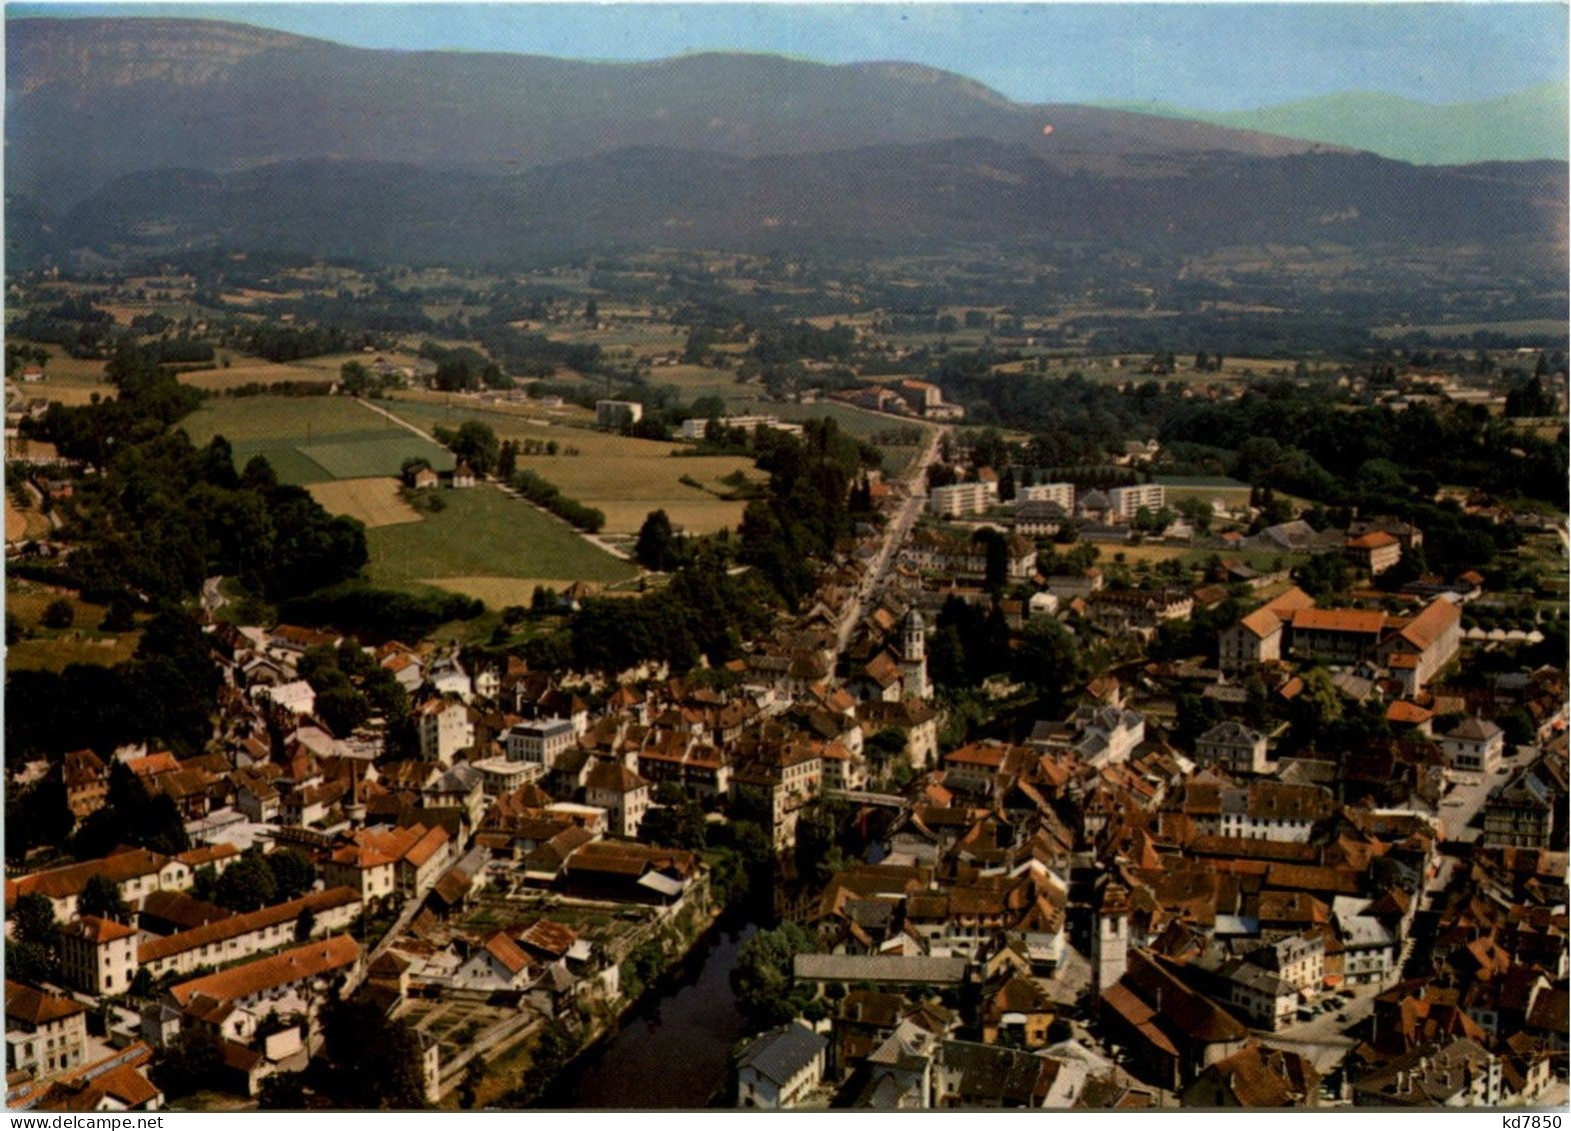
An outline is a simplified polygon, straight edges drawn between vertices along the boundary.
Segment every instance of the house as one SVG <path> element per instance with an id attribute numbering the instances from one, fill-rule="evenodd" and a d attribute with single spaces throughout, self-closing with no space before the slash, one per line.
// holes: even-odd
<path id="1" fill-rule="evenodd" d="M 1346 534 L 1349 539 L 1356 539 L 1371 533 L 1379 532 L 1392 536 L 1403 551 L 1410 551 L 1423 545 L 1423 534 L 1422 530 L 1404 521 L 1391 516 L 1379 516 L 1369 519 L 1356 519 L 1349 523 Z"/>
<path id="2" fill-rule="evenodd" d="M 1256 838 L 1277 842 L 1307 843 L 1315 824 L 1330 817 L 1335 810 L 1335 801 L 1329 791 L 1316 786 L 1297 786 L 1267 780 L 1244 787 L 1224 787 L 1219 791 L 1220 813 L 1220 835 L 1225 837 Z"/>
<path id="3" fill-rule="evenodd" d="M 451 765 L 456 754 L 471 747 L 474 742 L 474 729 L 470 708 L 458 699 L 432 698 L 417 709 L 417 725 L 421 760 L 437 762 L 445 767 Z"/>
<path id="4" fill-rule="evenodd" d="M 1492 773 L 1500 766 L 1504 751 L 1504 732 L 1492 722 L 1476 717 L 1469 717 L 1440 739 L 1440 746 L 1445 755 L 1447 768 L 1468 773 Z"/>
<path id="5" fill-rule="evenodd" d="M 90 748 L 64 754 L 62 770 L 68 805 L 74 817 L 80 821 L 104 806 L 107 800 L 109 768 Z"/>
<path id="6" fill-rule="evenodd" d="M 1219 1109 L 1252 1108 L 1256 1109 L 1313 1107 L 1318 1105 L 1320 1076 L 1310 1059 L 1301 1053 L 1252 1044 L 1233 1055 L 1206 1067 L 1182 1095 L 1182 1106 Z"/>
<path id="7" fill-rule="evenodd" d="M 1388 532 L 1375 530 L 1351 539 L 1345 545 L 1345 553 L 1352 562 L 1371 576 L 1376 576 L 1398 564 L 1402 556 L 1402 545 L 1398 538 Z"/>
<path id="8" fill-rule="evenodd" d="M 585 801 L 589 805 L 606 809 L 608 830 L 612 835 L 635 839 L 640 824 L 650 805 L 650 783 L 620 762 L 599 761 L 590 770 L 585 782 Z"/>
<path id="9" fill-rule="evenodd" d="M 1129 950 L 1127 969 L 1119 980 L 1102 991 L 1099 1006 L 1101 1019 L 1115 1041 L 1128 1051 L 1127 1068 L 1140 1079 L 1171 1089 L 1188 1088 L 1204 1069 L 1241 1051 L 1248 1041 L 1248 1029 L 1224 1009 L 1188 987 L 1162 966 L 1161 961 L 1142 949 Z"/>
<path id="10" fill-rule="evenodd" d="M 828 1040 L 799 1021 L 793 1021 L 750 1041 L 738 1056 L 736 1061 L 737 1103 L 739 1107 L 772 1110 L 784 1110 L 796 1107 L 822 1083 Z"/>
<path id="11" fill-rule="evenodd" d="M 931 1106 L 940 1109 L 1066 1109 L 1072 1106 L 1083 1090 L 1087 1075 L 1083 1064 L 1016 1049 L 948 1039 L 939 1045 L 931 1077 Z"/>
<path id="12" fill-rule="evenodd" d="M 314 715 L 315 693 L 310 684 L 304 680 L 297 680 L 277 685 L 259 684 L 251 688 L 251 694 L 256 700 L 268 702 L 296 716 Z"/>
<path id="13" fill-rule="evenodd" d="M 1033 978 L 1015 972 L 983 991 L 980 1020 L 983 1043 L 991 1044 L 1002 1043 L 1030 1050 L 1040 1049 L 1050 1042 L 1049 1029 L 1057 1011 L 1055 1004 Z"/>
<path id="14" fill-rule="evenodd" d="M 299 936 L 303 924 L 309 922 L 311 935 L 347 930 L 361 914 L 362 904 L 358 891 L 340 886 L 246 913 L 236 914 L 162 937 L 140 942 L 137 961 L 156 979 L 172 973 L 185 974 L 204 966 L 225 965 L 288 943 L 305 941 Z"/>
<path id="15" fill-rule="evenodd" d="M 1069 520 L 1068 510 L 1057 502 L 1045 501 L 1023 500 L 1017 495 L 1014 514 L 1014 530 L 1016 534 L 1034 538 L 1051 537 L 1057 534 Z"/>
<path id="16" fill-rule="evenodd" d="M 1462 1037 L 1447 1041 L 1431 1042 L 1414 1049 L 1358 1081 L 1353 1088 L 1354 1105 L 1361 1107 L 1497 1107 L 1505 1098 L 1502 1060 L 1471 1038 Z"/>
<path id="17" fill-rule="evenodd" d="M 466 461 L 459 460 L 456 465 L 451 478 L 451 486 L 456 489 L 471 488 L 475 486 L 476 478 L 475 472 Z"/>
<path id="18" fill-rule="evenodd" d="M 981 514 L 996 501 L 997 495 L 996 483 L 968 482 L 935 487 L 930 490 L 928 508 L 931 513 L 945 517 L 959 517 L 971 514 Z"/>
<path id="19" fill-rule="evenodd" d="M 412 487 L 417 490 L 434 489 L 439 486 L 440 480 L 439 474 L 428 465 L 424 465 L 417 468 L 412 475 L 411 482 Z"/>
<path id="20" fill-rule="evenodd" d="M 1299 608 L 1290 617 L 1290 652 L 1297 659 L 1347 665 L 1372 658 L 1386 626 L 1386 615 L 1378 610 Z"/>
<path id="21" fill-rule="evenodd" d="M 168 1000 L 183 1011 L 202 1001 L 250 1007 L 292 996 L 325 997 L 326 985 L 336 977 L 354 972 L 360 961 L 360 947 L 353 937 L 343 934 L 307 943 L 233 967 L 174 985 L 168 992 Z"/>
<path id="22" fill-rule="evenodd" d="M 1267 739 L 1265 735 L 1235 720 L 1225 720 L 1196 738 L 1195 758 L 1200 765 L 1218 764 L 1235 773 L 1262 775 L 1271 772 L 1267 760 Z"/>
<path id="23" fill-rule="evenodd" d="M 20 895 L 39 893 L 50 899 L 57 920 L 71 920 L 77 916 L 77 900 L 89 880 L 96 875 L 102 875 L 116 883 L 121 899 L 131 908 L 137 908 L 146 896 L 157 891 L 182 891 L 191 888 L 192 869 L 177 858 L 164 856 L 142 849 L 131 849 L 97 860 L 92 860 L 22 876 L 6 881 L 5 901 L 9 908 Z"/>
<path id="24" fill-rule="evenodd" d="M 1103 588 L 1104 578 L 1102 571 L 1094 566 L 1074 574 L 1056 574 L 1048 577 L 1048 591 L 1061 602 L 1067 602 L 1075 598 L 1088 598 Z"/>
<path id="25" fill-rule="evenodd" d="M 1022 503 L 1050 503 L 1055 504 L 1068 514 L 1074 508 L 1075 488 L 1072 483 L 1062 482 L 1020 486 L 1016 492 L 1017 511 Z"/>
<path id="26" fill-rule="evenodd" d="M 648 846 L 628 841 L 590 841 L 570 853 L 562 870 L 563 886 L 570 892 L 596 898 L 611 898 L 622 901 L 668 905 L 683 898 L 701 863 L 694 854 L 682 850 Z"/>
<path id="27" fill-rule="evenodd" d="M 457 657 L 453 655 L 444 655 L 432 661 L 426 672 L 425 679 L 437 697 L 444 699 L 456 699 L 468 705 L 474 697 L 473 681 Z"/>
<path id="28" fill-rule="evenodd" d="M 504 932 L 497 932 L 488 938 L 454 973 L 454 980 L 465 988 L 515 990 L 524 988 L 533 979 L 535 972 L 528 955 Z"/>
<path id="29" fill-rule="evenodd" d="M 788 740 L 760 744 L 739 762 L 731 778 L 733 798 L 751 792 L 765 801 L 771 818 L 770 827 L 772 838 L 779 849 L 795 844 L 795 832 L 799 811 L 820 794 L 822 780 L 822 755 L 809 742 Z"/>
<path id="30" fill-rule="evenodd" d="M 1246 616 L 1219 635 L 1219 666 L 1227 672 L 1282 658 L 1285 636 L 1284 627 L 1291 619 L 1294 611 L 1313 606 L 1313 599 L 1295 586 Z"/>
<path id="31" fill-rule="evenodd" d="M 53 1082 L 36 1099 L 30 1098 L 17 1104 L 37 1112 L 106 1112 L 157 1111 L 163 1106 L 163 1093 L 147 1078 L 146 1069 L 153 1053 L 146 1044 L 138 1041 L 106 1058 L 80 1068 L 73 1074 Z"/>
<path id="32" fill-rule="evenodd" d="M 393 856 L 396 861 L 396 880 L 399 893 L 407 897 L 419 897 L 429 890 L 448 863 L 451 853 L 451 839 L 446 829 L 438 825 L 432 827 L 416 824 L 410 827 L 387 830 L 359 830 L 352 835 L 362 844 Z"/>
<path id="33" fill-rule="evenodd" d="M 421 792 L 421 800 L 428 808 L 455 808 L 463 811 L 469 828 L 474 829 L 480 825 L 485 809 L 485 774 L 479 767 L 462 761 L 454 765 L 433 782 L 426 785 Z"/>
<path id="34" fill-rule="evenodd" d="M 1507 848 L 1511 847 L 1549 849 L 1554 841 L 1557 814 L 1564 810 L 1565 795 L 1553 787 L 1549 781 L 1529 767 L 1519 772 L 1485 801 L 1483 844 L 1491 848 Z"/>
<path id="35" fill-rule="evenodd" d="M 6 1060 L 7 1075 L 22 1073 L 35 1081 L 45 1081 L 78 1068 L 85 1058 L 87 1034 L 86 1021 L 87 1007 L 72 999 L 33 988 L 8 979 L 5 984 Z"/>
<path id="36" fill-rule="evenodd" d="M 1403 695 L 1411 699 L 1424 689 L 1434 677 L 1458 655 L 1461 639 L 1461 613 L 1458 604 L 1439 597 L 1405 623 L 1397 626 L 1380 644 L 1380 654 L 1383 662 L 1402 686 Z"/>
<path id="37" fill-rule="evenodd" d="M 1159 483 L 1131 485 L 1111 488 L 1107 493 L 1110 514 L 1126 522 L 1132 521 L 1142 509 L 1154 514 L 1165 507 L 1165 487 Z"/>
<path id="38" fill-rule="evenodd" d="M 96 916 L 85 916 L 79 920 L 62 928 L 58 935 L 62 977 L 71 985 L 94 995 L 115 996 L 128 991 L 139 967 L 137 949 L 138 932 L 132 927 Z"/>
<path id="39" fill-rule="evenodd" d="M 1343 953 L 1343 980 L 1346 985 L 1381 985 L 1397 972 L 1396 964 L 1400 942 L 1398 931 L 1386 918 L 1375 914 L 1375 901 L 1356 897 L 1339 895 L 1332 901 L 1332 914 L 1341 942 Z"/>
<path id="40" fill-rule="evenodd" d="M 552 717 L 514 724 L 503 737 L 509 760 L 540 765 L 547 771 L 553 769 L 561 755 L 576 745 L 577 733 L 570 719 Z"/>

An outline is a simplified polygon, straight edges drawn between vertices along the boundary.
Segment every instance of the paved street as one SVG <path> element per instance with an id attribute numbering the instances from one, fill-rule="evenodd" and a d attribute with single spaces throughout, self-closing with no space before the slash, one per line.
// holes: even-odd
<path id="1" fill-rule="evenodd" d="M 1347 1035 L 1347 1031 L 1367 1018 L 1372 1011 L 1374 999 L 1382 989 L 1376 986 L 1356 986 L 1357 996 L 1350 1000 L 1333 996 L 1337 1006 L 1307 1022 L 1298 1023 L 1273 1033 L 1260 1033 L 1260 1040 L 1267 1046 L 1295 1051 L 1310 1057 L 1322 1075 L 1336 1067 L 1357 1043 L 1356 1039 Z"/>
<path id="2" fill-rule="evenodd" d="M 857 625 L 861 622 L 878 593 L 899 549 L 920 515 L 927 499 L 926 482 L 927 469 L 937 457 L 944 428 L 933 429 L 929 444 L 904 477 L 909 496 L 896 516 L 887 524 L 879 551 L 863 577 L 854 603 L 839 627 L 837 642 L 837 654 L 845 650 Z"/>

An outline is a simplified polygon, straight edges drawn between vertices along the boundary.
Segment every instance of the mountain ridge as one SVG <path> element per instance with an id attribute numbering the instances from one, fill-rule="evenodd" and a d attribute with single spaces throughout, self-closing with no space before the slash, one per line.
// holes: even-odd
<path id="1" fill-rule="evenodd" d="M 1310 151 L 1315 144 L 1096 108 L 1017 104 L 972 79 L 922 65 L 887 61 L 830 65 L 769 55 L 699 53 L 640 63 L 605 63 L 492 53 L 376 51 L 211 21 L 21 19 L 7 26 L 8 189 L 70 203 L 124 173 L 188 163 L 227 172 L 268 161 L 314 156 L 378 158 L 496 170 L 554 162 L 642 143 L 749 156 L 841 150 L 861 145 L 979 136 L 1017 143 L 1068 163 L 1128 152 L 1215 150 L 1273 156 Z"/>

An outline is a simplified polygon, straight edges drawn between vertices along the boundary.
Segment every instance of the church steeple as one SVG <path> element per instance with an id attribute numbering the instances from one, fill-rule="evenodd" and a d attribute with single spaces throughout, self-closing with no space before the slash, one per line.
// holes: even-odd
<path id="1" fill-rule="evenodd" d="M 903 620 L 902 629 L 902 656 L 904 660 L 915 663 L 925 660 L 925 622 L 914 604 Z"/>

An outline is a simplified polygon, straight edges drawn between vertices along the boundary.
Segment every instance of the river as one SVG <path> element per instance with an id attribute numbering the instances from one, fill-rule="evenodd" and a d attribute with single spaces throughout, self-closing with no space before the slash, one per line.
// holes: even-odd
<path id="1" fill-rule="evenodd" d="M 623 1020 L 620 1031 L 585 1054 L 553 1085 L 543 1106 L 564 1109 L 626 1108 L 637 1109 L 701 1109 L 728 1087 L 733 1045 L 748 1033 L 746 1023 L 736 1006 L 729 980 L 741 944 L 757 930 L 752 923 L 714 930 L 687 958 L 678 972 Z"/>

